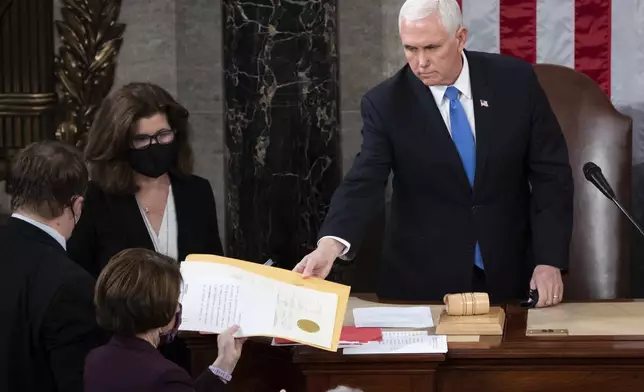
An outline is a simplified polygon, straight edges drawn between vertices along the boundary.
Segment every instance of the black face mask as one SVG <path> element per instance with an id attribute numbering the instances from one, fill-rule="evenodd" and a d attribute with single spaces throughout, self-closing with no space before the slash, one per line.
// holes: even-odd
<path id="1" fill-rule="evenodd" d="M 128 153 L 128 160 L 133 170 L 145 176 L 153 178 L 157 178 L 166 173 L 171 169 L 175 162 L 176 158 L 175 143 L 165 144 L 156 144 L 152 144 L 148 147 L 144 149 L 130 149 Z"/>
<path id="2" fill-rule="evenodd" d="M 179 311 L 176 313 L 173 327 L 169 332 L 160 333 L 159 338 L 160 342 L 159 345 L 163 345 L 168 344 L 173 342 L 176 337 L 178 333 L 181 322 L 182 310 L 182 306 L 183 305 L 179 304 Z"/>

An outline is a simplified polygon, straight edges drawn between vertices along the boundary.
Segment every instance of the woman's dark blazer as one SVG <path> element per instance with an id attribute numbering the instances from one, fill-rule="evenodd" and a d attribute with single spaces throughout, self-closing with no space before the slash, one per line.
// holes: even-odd
<path id="1" fill-rule="evenodd" d="M 85 198 L 83 210 L 80 219 L 67 244 L 68 256 L 96 278 L 114 254 L 129 248 L 145 248 L 155 250 L 134 195 L 118 195 L 105 193 L 95 182 L 90 182 Z M 222 245 L 219 236 L 215 200 L 210 184 L 207 180 L 197 176 L 193 175 L 186 177 L 171 176 L 172 191 L 174 196 L 177 224 L 179 261 L 183 261 L 188 254 L 199 253 L 223 255 Z M 188 371 L 191 369 L 191 354 L 183 340 L 178 338 L 170 344 L 161 347 L 160 351 L 165 357 Z"/>
<path id="2" fill-rule="evenodd" d="M 85 361 L 84 382 L 84 391 L 89 392 L 116 392 L 120 391 L 153 392 L 218 392 L 226 390 L 223 382 L 209 370 L 204 371 L 194 383 L 188 373 L 163 357 L 152 345 L 145 341 L 134 337 L 128 338 L 114 337 L 109 343 L 90 352 Z"/>
<path id="3" fill-rule="evenodd" d="M 134 195 L 118 195 L 105 193 L 95 182 L 90 182 L 85 198 L 82 215 L 67 245 L 69 257 L 97 278 L 112 256 L 125 249 L 132 248 L 145 248 L 155 250 Z M 176 206 L 179 261 L 183 261 L 188 254 L 199 253 L 224 255 L 218 229 L 215 199 L 209 181 L 200 177 L 192 175 L 187 177 L 171 176 L 172 189 Z"/>

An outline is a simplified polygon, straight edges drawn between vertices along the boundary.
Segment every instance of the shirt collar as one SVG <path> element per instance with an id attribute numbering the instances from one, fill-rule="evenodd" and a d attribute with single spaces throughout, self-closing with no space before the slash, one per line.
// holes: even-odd
<path id="1" fill-rule="evenodd" d="M 35 226 L 48 234 L 52 237 L 66 250 L 66 240 L 61 234 L 51 227 L 28 217 L 18 213 L 13 213 L 12 216 L 13 218 L 17 218 Z"/>
<path id="2" fill-rule="evenodd" d="M 470 99 L 472 98 L 469 68 L 467 57 L 463 50 L 462 56 L 463 62 L 463 66 L 461 71 L 453 86 L 457 88 L 461 94 L 465 96 Z M 434 98 L 437 103 L 441 103 L 443 101 L 444 97 L 446 91 L 449 86 L 443 85 L 438 85 L 434 86 L 428 86 Z"/>

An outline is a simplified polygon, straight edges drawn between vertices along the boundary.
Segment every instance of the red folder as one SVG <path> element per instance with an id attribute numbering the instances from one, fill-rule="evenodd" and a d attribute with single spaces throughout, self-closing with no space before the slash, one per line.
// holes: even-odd
<path id="1" fill-rule="evenodd" d="M 382 341 L 382 328 L 360 328 L 352 326 L 344 326 L 342 329 L 339 342 L 340 345 L 357 345 L 375 341 Z M 273 345 L 297 345 L 299 344 L 286 339 L 278 338 L 274 338 Z"/>

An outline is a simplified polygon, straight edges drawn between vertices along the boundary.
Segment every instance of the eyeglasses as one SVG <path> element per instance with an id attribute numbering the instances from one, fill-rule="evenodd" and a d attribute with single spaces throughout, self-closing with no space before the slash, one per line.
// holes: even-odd
<path id="1" fill-rule="evenodd" d="M 173 142 L 176 134 L 175 130 L 169 130 L 166 129 L 158 131 L 152 135 L 138 134 L 131 138 L 130 143 L 130 147 L 138 150 L 147 148 L 151 145 L 153 140 L 160 144 L 169 144 Z"/>

